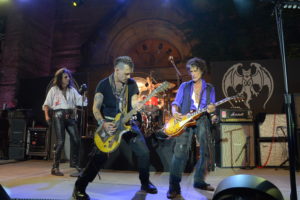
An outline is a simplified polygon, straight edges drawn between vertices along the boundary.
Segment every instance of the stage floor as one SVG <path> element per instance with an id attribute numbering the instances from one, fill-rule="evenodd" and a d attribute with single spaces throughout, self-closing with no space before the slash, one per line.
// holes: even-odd
<path id="1" fill-rule="evenodd" d="M 29 160 L 5 164 L 0 164 L 0 182 L 11 198 L 30 199 L 55 199 L 70 200 L 74 184 L 76 179 L 69 176 L 75 170 L 69 167 L 68 163 L 61 164 L 61 170 L 66 174 L 62 177 L 52 176 L 50 173 L 52 162 L 44 160 Z M 158 187 L 158 194 L 147 194 L 139 190 L 140 186 L 137 172 L 127 171 L 121 171 L 103 170 L 100 172 L 101 180 L 97 177 L 88 187 L 87 192 L 93 200 L 146 200 L 162 200 L 166 199 L 166 193 L 168 189 L 168 172 L 151 172 L 151 181 Z M 232 175 L 241 174 L 247 174 L 259 176 L 264 178 L 271 182 L 279 188 L 285 199 L 290 199 L 290 188 L 289 171 L 281 168 L 277 170 L 270 168 L 244 170 L 237 168 L 216 168 L 215 172 L 211 172 L 207 178 L 207 182 L 211 184 L 215 187 L 225 178 Z M 182 197 L 178 198 L 188 200 L 201 200 L 212 199 L 214 193 L 195 189 L 193 187 L 193 174 L 185 174 L 181 183 L 182 191 Z M 298 197 L 300 197 L 300 171 L 296 176 L 298 185 L 297 190 Z"/>

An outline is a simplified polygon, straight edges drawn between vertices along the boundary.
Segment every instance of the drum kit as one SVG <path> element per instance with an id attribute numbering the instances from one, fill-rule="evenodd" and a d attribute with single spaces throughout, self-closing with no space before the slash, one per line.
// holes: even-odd
<path id="1" fill-rule="evenodd" d="M 165 92 L 159 93 L 155 96 L 154 96 L 147 102 L 145 104 L 140 112 L 141 127 L 140 127 L 145 137 L 149 137 L 156 134 L 160 132 L 161 134 L 164 124 L 167 122 L 171 115 L 170 106 L 172 98 L 170 92 L 176 85 L 174 83 L 170 83 L 168 90 Z M 139 96 L 140 100 L 144 99 L 154 90 L 163 83 L 153 83 L 154 79 L 150 76 L 145 78 L 139 77 L 132 77 L 137 83 L 140 92 Z"/>

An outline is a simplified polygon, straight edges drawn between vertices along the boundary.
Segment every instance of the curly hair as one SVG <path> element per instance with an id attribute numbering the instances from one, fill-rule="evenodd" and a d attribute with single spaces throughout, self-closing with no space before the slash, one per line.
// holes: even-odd
<path id="1" fill-rule="evenodd" d="M 121 56 L 117 57 L 114 61 L 114 66 L 123 67 L 123 64 L 122 66 L 118 65 L 121 63 L 126 64 L 133 70 L 134 68 L 134 64 L 132 59 L 130 58 L 132 57 L 126 56 Z"/>
<path id="2" fill-rule="evenodd" d="M 64 73 L 68 74 L 68 75 L 70 79 L 69 84 L 66 86 L 69 88 L 73 87 L 73 79 L 71 73 L 71 71 L 66 68 L 62 68 L 58 70 L 55 73 L 54 79 L 53 81 L 53 85 L 58 87 L 62 90 L 63 89 L 62 86 L 62 81 L 63 75 Z"/>
<path id="3" fill-rule="evenodd" d="M 195 67 L 199 68 L 202 72 L 202 76 L 203 74 L 204 76 L 207 71 L 207 67 L 206 63 L 203 59 L 196 57 L 189 59 L 186 64 L 186 69 L 189 71 L 191 67 Z"/>

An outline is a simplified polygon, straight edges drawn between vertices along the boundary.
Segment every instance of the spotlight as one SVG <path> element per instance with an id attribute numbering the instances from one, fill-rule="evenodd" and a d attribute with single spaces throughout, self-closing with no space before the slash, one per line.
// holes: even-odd
<path id="1" fill-rule="evenodd" d="M 0 183 L 0 199 L 3 200 L 10 200 L 11 199 L 8 195 Z"/>
<path id="2" fill-rule="evenodd" d="M 221 181 L 217 188 L 215 192 L 212 200 L 253 200 L 251 199 L 260 200 L 284 200 L 283 196 L 279 190 L 275 185 L 263 178 L 257 176 L 241 174 L 240 175 L 236 175 L 228 177 Z"/>
<path id="3" fill-rule="evenodd" d="M 79 6 L 83 4 L 84 0 L 73 0 L 72 3 L 73 6 L 75 7 Z"/>
<path id="4" fill-rule="evenodd" d="M 289 0 L 287 1 L 283 1 L 282 4 L 284 9 L 299 9 L 300 7 L 300 0 Z"/>

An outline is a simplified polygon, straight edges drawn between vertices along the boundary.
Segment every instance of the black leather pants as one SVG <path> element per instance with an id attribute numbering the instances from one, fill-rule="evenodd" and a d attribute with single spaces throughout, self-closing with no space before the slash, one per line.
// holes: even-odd
<path id="1" fill-rule="evenodd" d="M 54 112 L 54 115 L 52 120 L 53 124 L 53 129 L 56 135 L 56 142 L 54 159 L 53 168 L 58 168 L 61 157 L 61 154 L 64 147 L 65 137 L 66 131 L 67 131 L 70 137 L 71 152 L 71 156 L 70 160 L 71 160 L 70 166 L 74 167 L 78 167 L 79 165 L 79 155 L 80 141 L 80 137 L 78 132 L 77 125 L 75 119 L 73 119 L 67 114 L 61 111 L 56 111 L 58 112 Z"/>

